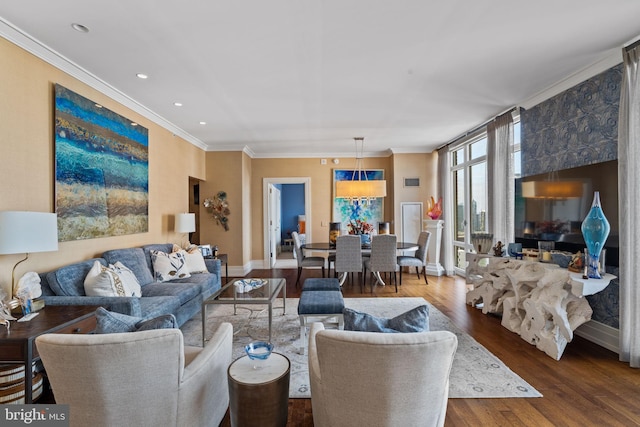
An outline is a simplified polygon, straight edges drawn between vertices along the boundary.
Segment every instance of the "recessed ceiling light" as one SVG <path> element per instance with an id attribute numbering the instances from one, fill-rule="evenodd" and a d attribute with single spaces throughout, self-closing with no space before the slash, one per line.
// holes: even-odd
<path id="1" fill-rule="evenodd" d="M 202 125 L 206 125 L 206 122 L 204 121 L 200 121 L 199 124 Z"/>
<path id="2" fill-rule="evenodd" d="M 71 25 L 73 29 L 79 32 L 86 33 L 90 32 L 89 31 L 89 28 L 81 24 L 76 23 L 72 23 Z"/>
<path id="3" fill-rule="evenodd" d="M 183 106 L 184 105 L 180 102 L 174 102 L 174 106 L 179 107 Z"/>
<path id="4" fill-rule="evenodd" d="M 141 79 L 147 79 L 148 77 L 149 76 L 143 73 L 137 73 L 136 76 Z"/>

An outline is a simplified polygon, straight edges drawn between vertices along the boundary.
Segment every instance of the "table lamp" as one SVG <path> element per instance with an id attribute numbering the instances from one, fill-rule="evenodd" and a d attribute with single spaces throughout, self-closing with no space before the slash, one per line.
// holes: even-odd
<path id="1" fill-rule="evenodd" d="M 28 259 L 30 253 L 37 252 L 41 252 L 54 251 L 58 250 L 58 239 L 57 216 L 55 213 L 32 212 L 26 211 L 2 211 L 0 214 L 0 255 L 15 254 L 25 253 L 25 257 L 14 265 L 12 272 L 11 284 L 12 300 L 15 295 L 16 291 L 15 271 L 17 266 Z"/>
<path id="2" fill-rule="evenodd" d="M 175 220 L 175 230 L 177 233 L 181 233 L 185 234 L 192 233 L 196 231 L 195 219 L 195 213 L 181 213 L 176 215 Z"/>

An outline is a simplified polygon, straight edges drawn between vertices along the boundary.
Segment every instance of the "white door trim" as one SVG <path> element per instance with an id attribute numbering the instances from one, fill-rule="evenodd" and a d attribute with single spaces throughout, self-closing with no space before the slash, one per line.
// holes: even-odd
<path id="1" fill-rule="evenodd" d="M 263 269 L 270 269 L 269 226 L 269 184 L 304 184 L 305 204 L 306 226 L 305 232 L 307 241 L 311 241 L 311 226 L 312 222 L 311 201 L 311 177 L 291 177 L 269 178 L 265 177 L 263 180 Z"/>

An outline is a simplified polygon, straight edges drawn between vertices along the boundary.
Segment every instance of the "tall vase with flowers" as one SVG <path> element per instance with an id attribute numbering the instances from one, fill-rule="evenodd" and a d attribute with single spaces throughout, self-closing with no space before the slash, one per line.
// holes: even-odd
<path id="1" fill-rule="evenodd" d="M 355 221 L 351 220 L 348 225 L 348 230 L 349 234 L 359 235 L 361 239 L 362 244 L 370 244 L 371 240 L 371 235 L 374 230 L 373 225 L 369 223 L 364 220 L 356 219 Z"/>

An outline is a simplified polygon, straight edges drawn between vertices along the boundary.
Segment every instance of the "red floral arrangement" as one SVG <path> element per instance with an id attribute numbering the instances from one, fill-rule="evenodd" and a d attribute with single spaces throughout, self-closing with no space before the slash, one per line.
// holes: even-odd
<path id="1" fill-rule="evenodd" d="M 364 221 L 358 219 L 354 221 L 350 221 L 348 225 L 349 230 L 349 234 L 371 234 L 374 229 L 373 225 Z"/>

